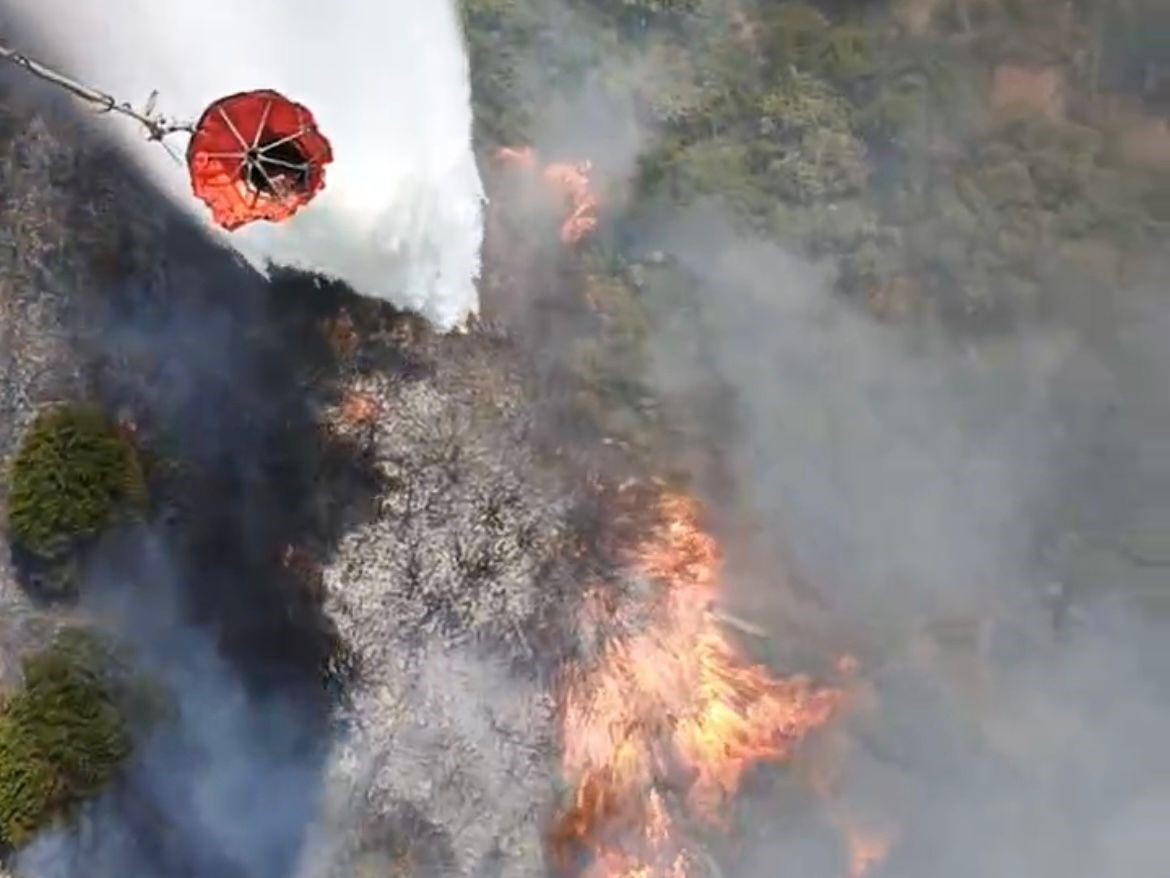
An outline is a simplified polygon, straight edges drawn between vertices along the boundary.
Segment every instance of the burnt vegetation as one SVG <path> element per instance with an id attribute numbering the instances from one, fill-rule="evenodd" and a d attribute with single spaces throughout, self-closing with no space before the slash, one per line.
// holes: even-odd
<path id="1" fill-rule="evenodd" d="M 121 602 L 176 607 L 178 622 L 213 643 L 253 698 L 278 696 L 289 705 L 292 729 L 276 746 L 310 767 L 326 735 L 336 693 L 354 667 L 321 606 L 324 597 L 315 563 L 290 563 L 290 547 L 324 558 L 342 533 L 374 512 L 374 498 L 383 488 L 359 444 L 325 429 L 317 412 L 338 396 L 343 358 L 322 330 L 344 307 L 363 308 L 354 296 L 295 274 L 277 274 L 269 284 L 209 243 L 167 204 L 138 184 L 119 158 L 82 132 L 69 107 L 35 112 L 36 101 L 17 89 L 6 95 L 0 165 L 14 246 L 5 256 L 6 275 L 0 295 L 0 450 L 4 457 L 5 536 L 17 581 L 31 598 L 55 598 L 60 613 L 85 617 L 90 606 Z M 105 791 L 131 745 L 89 673 L 28 656 L 23 688 L 10 696 L 2 714 L 8 750 L 36 779 L 9 778 L 4 791 L 5 842 L 22 846 L 39 827 L 69 826 L 84 801 Z M 150 873 L 185 874 L 207 858 L 193 850 L 198 834 L 177 831 L 136 768 L 121 778 L 104 801 L 136 829 L 135 861 Z M 41 747 L 13 723 L 42 706 L 61 719 L 52 746 L 87 748 L 77 764 Z M 152 643 L 149 628 L 114 615 L 101 636 Z M 181 754 L 190 744 L 171 729 L 167 746 Z M 159 545 L 168 561 L 162 569 L 145 561 Z M 194 779 L 178 777 L 175 795 Z M 272 861 L 273 876 L 289 866 Z M 393 324 L 399 314 L 374 317 Z"/>

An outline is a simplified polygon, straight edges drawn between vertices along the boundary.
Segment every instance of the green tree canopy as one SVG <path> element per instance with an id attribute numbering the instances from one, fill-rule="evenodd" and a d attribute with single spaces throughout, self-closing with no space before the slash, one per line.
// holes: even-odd
<path id="1" fill-rule="evenodd" d="M 100 791 L 109 782 L 132 749 L 130 726 L 120 695 L 113 657 L 94 636 L 80 630 L 68 629 L 60 633 L 49 647 L 26 658 L 23 663 L 24 686 L 0 704 L 0 842 L 18 848 L 40 829 L 67 816 L 77 804 Z"/>
<path id="2" fill-rule="evenodd" d="M 100 533 L 120 509 L 139 507 L 145 504 L 146 492 L 141 462 L 134 446 L 99 411 L 82 407 L 62 406 L 43 413 L 33 422 L 10 466 L 9 479 L 8 516 L 11 538 L 20 546 L 43 558 L 57 557 L 78 539 Z"/>

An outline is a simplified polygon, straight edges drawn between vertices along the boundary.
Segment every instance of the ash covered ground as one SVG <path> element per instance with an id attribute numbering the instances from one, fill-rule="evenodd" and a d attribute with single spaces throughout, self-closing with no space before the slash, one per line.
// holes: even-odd
<path id="1" fill-rule="evenodd" d="M 401 835 L 402 826 L 379 826 L 401 811 L 419 823 L 424 850 L 428 832 L 442 843 L 438 850 L 423 851 L 443 874 L 474 875 L 498 862 L 502 874 L 543 875 L 543 827 L 555 803 L 555 707 L 548 683 L 570 631 L 575 579 L 569 552 L 575 486 L 537 454 L 531 441 L 537 418 L 507 346 L 464 336 L 411 346 L 413 362 L 403 373 L 355 376 L 345 391 L 378 408 L 369 423 L 346 424 L 343 401 L 336 428 L 360 435 L 383 486 L 377 519 L 346 534 L 322 572 L 326 610 L 353 656 L 356 672 L 347 696 L 345 741 L 335 756 L 336 785 L 346 794 L 329 806 L 327 841 L 318 854 L 342 859 L 322 874 L 381 874 L 394 867 L 379 835 Z"/>

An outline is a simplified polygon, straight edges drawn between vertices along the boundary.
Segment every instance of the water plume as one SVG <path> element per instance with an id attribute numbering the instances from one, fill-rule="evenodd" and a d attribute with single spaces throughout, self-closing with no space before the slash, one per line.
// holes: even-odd
<path id="1" fill-rule="evenodd" d="M 469 74 L 459 21 L 451 2 L 415 4 L 406 0 L 352 0 L 340 7 L 301 0 L 258 0 L 242 5 L 222 0 L 181 3 L 74 0 L 21 1 L 9 10 L 49 59 L 75 78 L 136 105 L 158 90 L 158 111 L 193 120 L 215 98 L 256 88 L 273 88 L 310 107 L 333 145 L 336 161 L 328 168 L 326 188 L 309 208 L 283 224 L 256 223 L 229 235 L 230 242 L 261 270 L 271 261 L 341 279 L 361 293 L 420 312 L 442 328 L 451 328 L 478 310 L 477 290 L 482 232 L 482 186 L 472 150 Z M 185 169 L 130 121 L 104 118 L 101 123 L 162 191 L 205 223 L 206 209 L 191 196 Z M 181 154 L 183 137 L 171 144 Z"/>

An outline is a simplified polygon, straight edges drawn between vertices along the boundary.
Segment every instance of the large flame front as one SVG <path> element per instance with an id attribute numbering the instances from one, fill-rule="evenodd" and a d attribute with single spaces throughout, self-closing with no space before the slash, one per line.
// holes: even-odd
<path id="1" fill-rule="evenodd" d="M 840 690 L 817 688 L 803 676 L 777 680 L 765 668 L 745 662 L 735 651 L 712 612 L 717 589 L 718 550 L 715 541 L 698 527 L 698 506 L 688 498 L 670 494 L 660 501 L 661 522 L 633 552 L 634 566 L 652 592 L 642 604 L 643 616 L 604 642 L 595 661 L 571 671 L 564 695 L 564 771 L 575 791 L 571 805 L 559 817 L 553 833 L 553 855 L 562 871 L 582 868 L 586 878 L 688 878 L 699 870 L 697 850 L 686 842 L 684 822 L 721 826 L 722 804 L 735 793 L 745 772 L 760 761 L 784 761 L 807 732 L 825 723 L 842 700 Z M 586 604 L 588 624 L 619 625 L 620 608 L 598 590 Z"/>

